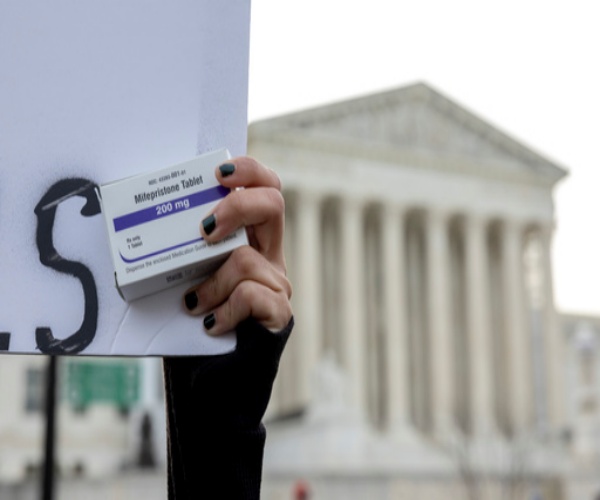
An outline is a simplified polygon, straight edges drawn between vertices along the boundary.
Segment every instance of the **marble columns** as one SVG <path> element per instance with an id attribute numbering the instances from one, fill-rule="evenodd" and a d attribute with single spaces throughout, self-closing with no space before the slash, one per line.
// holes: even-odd
<path id="1" fill-rule="evenodd" d="M 414 213 L 414 207 L 378 201 L 375 208 L 369 201 L 342 195 L 330 203 L 337 244 L 327 246 L 340 266 L 332 276 L 340 283 L 328 289 L 339 290 L 339 299 L 327 302 L 337 309 L 330 312 L 330 328 L 337 328 L 336 355 L 346 376 L 350 407 L 361 417 L 369 416 L 367 391 L 368 385 L 366 267 L 367 213 L 377 213 L 378 230 L 368 232 L 369 238 L 377 238 L 378 275 L 370 286 L 375 286 L 381 302 L 375 310 L 381 315 L 383 378 L 379 383 L 380 398 L 385 398 L 384 427 L 390 432 L 413 436 L 417 427 L 443 442 L 455 436 L 458 427 L 459 372 L 466 365 L 466 392 L 467 434 L 474 438 L 487 438 L 502 432 L 517 436 L 529 433 L 534 425 L 532 347 L 523 258 L 525 231 L 530 225 L 516 219 L 463 214 L 434 209 Z M 294 238 L 295 302 L 297 326 L 297 398 L 305 403 L 311 400 L 310 383 L 314 369 L 323 353 L 322 309 L 323 297 L 321 273 L 324 247 L 319 243 L 324 198 L 313 192 L 301 191 L 295 196 L 293 223 Z M 562 349 L 558 333 L 553 302 L 550 266 L 550 230 L 542 230 L 540 265 L 545 274 L 543 311 L 545 364 L 552 377 L 545 384 L 560 384 L 560 370 L 556 365 Z M 459 270 L 452 268 L 450 233 L 464 251 Z M 561 421 L 561 401 L 556 397 L 548 402 L 551 424 Z M 463 366 L 457 358 L 456 344 L 464 329 L 467 341 Z M 495 352 L 491 334 L 502 335 L 502 349 Z M 409 314 L 410 294 L 419 294 L 414 310 Z M 456 304 L 464 311 L 464 320 L 457 322 Z M 493 328 L 491 310 L 493 303 L 497 323 Z M 464 300 L 452 301 L 452 293 L 464 296 Z M 417 270 L 406 266 L 411 263 L 425 267 Z M 503 370 L 494 370 L 494 363 L 502 363 Z M 504 387 L 500 400 L 493 394 Z M 498 409 L 498 404 L 507 405 L 506 411 Z M 421 350 L 414 350 L 415 338 Z M 492 263 L 490 255 L 493 247 L 495 257 Z M 411 325 L 418 330 L 416 338 Z"/>
<path id="2" fill-rule="evenodd" d="M 550 428 L 558 429 L 565 424 L 566 418 L 565 410 L 566 406 L 564 396 L 566 392 L 564 370 L 561 366 L 561 360 L 566 359 L 566 348 L 564 338 L 560 329 L 554 302 L 554 290 L 551 261 L 551 242 L 554 228 L 548 224 L 540 228 L 541 262 L 542 272 L 544 277 L 543 290 L 544 295 L 543 308 L 543 319 L 545 332 L 546 357 L 545 361 L 546 369 L 546 385 L 553 389 L 547 390 L 548 398 L 548 415 Z"/>
<path id="3" fill-rule="evenodd" d="M 524 246 L 523 239 L 523 225 L 517 221 L 505 220 L 503 226 L 503 250 L 504 301 L 506 309 L 506 328 L 505 333 L 507 340 L 509 364 L 510 368 L 508 372 L 510 430 L 517 435 L 521 435 L 529 429 L 532 423 L 532 383 L 530 346 L 526 312 L 526 298 L 524 278 L 523 253 Z"/>
<path id="4" fill-rule="evenodd" d="M 383 276 L 385 342 L 387 387 L 388 429 L 394 434 L 403 439 L 413 437 L 414 431 L 410 421 L 410 380 L 408 340 L 407 309 L 406 305 L 405 234 L 405 210 L 399 206 L 387 206 L 383 208 L 382 219 L 383 235 L 382 255 L 385 272 Z"/>
<path id="5" fill-rule="evenodd" d="M 366 414 L 366 351 L 365 326 L 365 301 L 363 296 L 365 287 L 363 225 L 364 207 L 360 200 L 345 198 L 341 203 L 340 217 L 341 233 L 341 288 L 342 299 L 340 325 L 342 329 L 342 363 L 348 379 L 350 403 L 355 411 L 362 417 Z"/>
<path id="6" fill-rule="evenodd" d="M 431 367 L 432 373 L 432 418 L 434 435 L 443 441 L 451 438 L 455 430 L 455 422 L 453 421 L 454 377 L 452 342 L 452 321 L 450 313 L 450 298 L 449 266 L 450 261 L 449 238 L 449 227 L 447 214 L 436 211 L 430 211 L 427 215 L 425 221 L 426 227 L 427 269 L 426 273 L 428 281 L 428 305 Z"/>
<path id="7" fill-rule="evenodd" d="M 294 253 L 297 257 L 295 278 L 296 282 L 294 286 L 300 295 L 295 302 L 295 312 L 298 334 L 301 335 L 300 343 L 302 347 L 299 351 L 299 369 L 298 398 L 301 404 L 306 404 L 312 399 L 311 388 L 312 377 L 320 356 L 320 316 L 321 312 L 320 261 L 320 243 L 319 238 L 320 216 L 320 197 L 307 190 L 298 193 L 296 199 L 296 248 Z"/>
<path id="8" fill-rule="evenodd" d="M 486 248 L 486 229 L 485 220 L 477 216 L 469 216 L 465 221 L 466 277 L 467 312 L 467 330 L 469 346 L 469 361 L 471 368 L 470 372 L 471 432 L 476 438 L 486 438 L 495 433 L 493 385 L 492 354 L 491 347 L 488 284 L 488 274 Z"/>

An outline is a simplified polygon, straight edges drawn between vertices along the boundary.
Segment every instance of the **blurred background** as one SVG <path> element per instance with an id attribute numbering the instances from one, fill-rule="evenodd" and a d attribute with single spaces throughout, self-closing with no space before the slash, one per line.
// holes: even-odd
<path id="1" fill-rule="evenodd" d="M 419 2 L 309 0 L 293 5 L 273 0 L 255 0 L 252 7 L 248 150 L 282 176 L 287 206 L 286 248 L 297 326 L 285 354 L 266 420 L 268 432 L 263 491 L 264 499 L 439 499 L 595 500 L 600 493 L 600 362 L 598 339 L 600 332 L 600 240 L 595 230 L 599 153 L 595 124 L 600 113 L 600 75 L 593 64 L 600 41 L 594 2 L 491 2 L 426 0 Z M 164 408 L 160 359 L 62 359 L 58 365 L 57 498 L 166 498 Z M 3 356 L 0 373 L 6 395 L 0 415 L 0 499 L 39 499 L 43 448 L 46 357 Z"/>

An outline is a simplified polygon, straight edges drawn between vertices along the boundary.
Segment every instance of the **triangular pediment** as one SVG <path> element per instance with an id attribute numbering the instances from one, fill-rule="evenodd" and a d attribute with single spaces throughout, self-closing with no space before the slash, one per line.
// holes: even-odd
<path id="1" fill-rule="evenodd" d="M 489 164 L 515 172 L 520 170 L 553 183 L 567 174 L 565 170 L 499 130 L 422 82 L 413 85 L 295 113 L 253 124 L 250 129 L 250 138 L 258 138 L 270 135 L 272 139 L 291 136 L 338 144 L 353 144 L 353 153 L 362 146 L 369 151 L 376 149 L 400 151 L 414 155 L 425 155 L 443 160 L 466 161 L 479 164 L 483 170 Z"/>

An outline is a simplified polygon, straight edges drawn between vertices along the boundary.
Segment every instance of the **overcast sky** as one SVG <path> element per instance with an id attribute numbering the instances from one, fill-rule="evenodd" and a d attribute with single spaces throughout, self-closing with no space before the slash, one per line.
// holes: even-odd
<path id="1" fill-rule="evenodd" d="M 600 4 L 592 0 L 551 1 L 507 0 L 500 2 L 429 0 L 304 0 L 300 2 L 279 0 L 253 0 L 250 57 L 249 117 L 251 121 L 330 102 L 424 81 L 489 122 L 567 169 L 571 173 L 555 190 L 557 229 L 553 248 L 556 303 L 562 311 L 600 314 L 600 226 L 596 223 L 600 210 L 600 28 Z"/>

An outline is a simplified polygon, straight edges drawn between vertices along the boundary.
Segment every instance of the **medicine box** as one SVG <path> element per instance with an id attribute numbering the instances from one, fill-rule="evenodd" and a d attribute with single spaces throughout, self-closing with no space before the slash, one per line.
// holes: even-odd
<path id="1" fill-rule="evenodd" d="M 245 228 L 239 229 L 218 243 L 208 244 L 201 236 L 199 227 L 202 220 L 218 202 L 231 191 L 220 185 L 215 177 L 215 168 L 230 158 L 228 151 L 224 149 L 203 155 L 189 161 L 160 170 L 131 177 L 100 186 L 100 195 L 115 272 L 116 285 L 122 297 L 128 302 L 193 279 L 203 277 L 217 269 L 234 249 L 248 243 Z"/>

